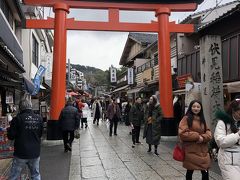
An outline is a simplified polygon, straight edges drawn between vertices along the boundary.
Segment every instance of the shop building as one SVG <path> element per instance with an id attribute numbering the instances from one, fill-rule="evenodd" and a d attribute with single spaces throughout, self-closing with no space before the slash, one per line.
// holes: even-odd
<path id="1" fill-rule="evenodd" d="M 127 94 L 128 98 L 134 99 L 138 96 L 140 96 L 143 98 L 147 97 L 146 96 L 146 91 L 148 91 L 147 87 L 146 82 L 148 82 L 149 74 L 151 74 L 151 70 L 147 67 L 146 67 L 152 59 L 154 55 L 154 53 L 145 54 L 146 50 L 147 49 L 152 50 L 151 45 L 152 44 L 157 41 L 157 34 L 137 33 L 129 33 L 128 38 L 125 45 L 119 64 L 129 68 L 133 68 L 133 81 L 134 83 L 130 85 L 128 89 L 127 90 Z M 145 75 L 143 72 L 148 69 L 148 70 Z M 123 88 L 126 89 L 127 87 Z M 128 80 L 127 78 L 126 81 Z"/>
<path id="2" fill-rule="evenodd" d="M 49 109 L 50 99 L 50 94 L 52 74 L 53 49 L 53 35 L 50 30 L 36 29 L 22 29 L 21 35 L 23 42 L 22 41 L 24 64 L 24 70 L 25 68 L 24 78 L 28 80 L 32 83 L 33 82 L 38 69 L 40 65 L 46 68 L 45 73 L 44 73 L 40 87 L 39 93 L 31 97 L 33 105 L 33 109 L 35 112 L 41 114 L 46 120 L 46 114 Z M 22 3 L 22 8 L 26 19 L 43 19 L 45 11 L 43 7 L 39 7 L 24 5 Z"/>
<path id="3" fill-rule="evenodd" d="M 184 20 L 183 23 L 195 23 L 198 27 L 197 33 L 192 34 L 188 34 L 187 36 L 178 35 L 174 34 L 176 38 L 177 50 L 177 75 L 175 81 L 185 76 L 186 78 L 189 74 L 192 77 L 193 81 L 201 83 L 200 56 L 200 50 L 199 41 L 201 37 L 208 35 L 216 35 L 220 36 L 222 41 L 221 46 L 223 74 L 224 101 L 225 105 L 240 93 L 240 78 L 239 73 L 240 69 L 239 65 L 240 57 L 239 59 L 240 48 L 239 50 L 240 43 L 239 39 L 240 33 L 240 26 L 237 22 L 240 15 L 239 7 L 240 1 L 233 1 L 233 2 L 225 4 L 221 6 L 210 9 L 191 15 Z M 185 90 L 185 85 L 176 84 L 174 91 L 173 91 L 175 95 L 182 95 L 184 98 Z"/>
<path id="4" fill-rule="evenodd" d="M 1 95 L 0 102 L 1 100 L 0 107 L 0 116 L 5 117 L 8 113 L 12 113 L 18 104 L 20 99 L 23 88 L 23 84 L 22 75 L 25 72 L 23 62 L 23 49 L 21 45 L 22 41 L 21 34 L 21 24 L 24 20 L 24 15 L 22 11 L 20 2 L 18 0 L 10 1 L 4 0 L 0 0 L 0 22 L 1 26 L 0 31 L 0 91 Z"/>

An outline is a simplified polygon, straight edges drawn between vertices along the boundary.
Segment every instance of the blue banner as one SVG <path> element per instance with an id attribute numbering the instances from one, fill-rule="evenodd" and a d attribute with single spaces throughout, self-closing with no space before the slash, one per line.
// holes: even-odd
<path id="1" fill-rule="evenodd" d="M 32 94 L 33 95 L 39 94 L 38 93 L 40 89 L 40 85 L 42 76 L 44 73 L 46 69 L 44 66 L 40 65 L 37 71 L 33 81 L 34 83 L 34 90 Z"/>

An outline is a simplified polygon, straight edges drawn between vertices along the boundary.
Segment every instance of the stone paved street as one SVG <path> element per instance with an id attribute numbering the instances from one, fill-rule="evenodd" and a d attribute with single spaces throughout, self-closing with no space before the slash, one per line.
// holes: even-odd
<path id="1" fill-rule="evenodd" d="M 172 159 L 172 148 L 166 146 L 166 142 L 161 143 L 158 149 L 159 153 L 159 157 L 151 153 L 147 153 L 147 145 L 142 138 L 143 145 L 138 145 L 134 148 L 131 147 L 131 137 L 128 128 L 123 124 L 119 125 L 118 130 L 118 135 L 110 137 L 108 135 L 109 132 L 107 128 L 106 122 L 100 121 L 99 126 L 92 124 L 92 120 L 89 120 L 89 128 L 80 130 L 81 136 L 79 140 L 74 140 L 74 141 L 71 159 L 70 174 L 69 180 L 89 179 L 94 180 L 103 180 L 108 179 L 113 180 L 143 180 L 147 179 L 152 180 L 180 180 L 185 179 L 186 170 L 183 168 L 181 163 Z M 222 179 L 220 175 L 210 171 L 210 179 L 220 180 Z M 200 171 L 195 171 L 193 179 L 196 180 L 201 180 L 201 175 Z"/>

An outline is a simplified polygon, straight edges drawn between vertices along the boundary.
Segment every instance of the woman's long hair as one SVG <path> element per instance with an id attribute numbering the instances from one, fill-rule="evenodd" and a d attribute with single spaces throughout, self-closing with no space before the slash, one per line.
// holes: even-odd
<path id="1" fill-rule="evenodd" d="M 149 114 L 148 115 L 149 117 L 152 116 L 152 113 L 154 109 L 156 104 L 157 104 L 157 97 L 153 95 L 151 96 L 153 99 L 152 103 L 149 103 Z"/>
<path id="2" fill-rule="evenodd" d="M 191 101 L 191 102 L 186 113 L 187 119 L 187 123 L 189 128 L 193 126 L 192 125 L 194 117 L 195 114 L 192 111 L 192 107 L 194 103 L 196 103 L 200 104 L 201 108 L 201 109 L 198 115 L 200 118 L 200 124 L 203 124 L 204 126 L 204 131 L 206 132 L 207 127 L 206 124 L 205 118 L 204 116 L 202 103 L 198 100 L 195 100 Z"/>
<path id="3" fill-rule="evenodd" d="M 238 130 L 235 124 L 235 121 L 232 117 L 233 113 L 239 110 L 240 110 L 240 100 L 238 99 L 234 100 L 230 103 L 230 104 L 227 110 L 227 113 L 231 118 L 229 122 L 230 124 L 230 128 L 233 133 L 236 133 Z"/>

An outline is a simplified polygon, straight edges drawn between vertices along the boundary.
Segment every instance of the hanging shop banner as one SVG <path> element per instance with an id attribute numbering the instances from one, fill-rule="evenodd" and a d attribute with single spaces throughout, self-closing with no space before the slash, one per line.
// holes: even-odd
<path id="1" fill-rule="evenodd" d="M 134 84 L 133 79 L 133 68 L 128 68 L 128 82 L 129 86 L 130 84 Z"/>
<path id="2" fill-rule="evenodd" d="M 116 71 L 116 67 L 115 69 L 112 65 L 110 68 L 110 82 L 112 83 L 117 82 L 116 73 L 117 69 Z"/>
<path id="3" fill-rule="evenodd" d="M 40 65 L 37 71 L 33 81 L 34 83 L 34 90 L 32 94 L 32 95 L 36 95 L 38 93 L 40 89 L 40 85 L 42 76 L 44 73 L 46 69 L 44 66 Z"/>

